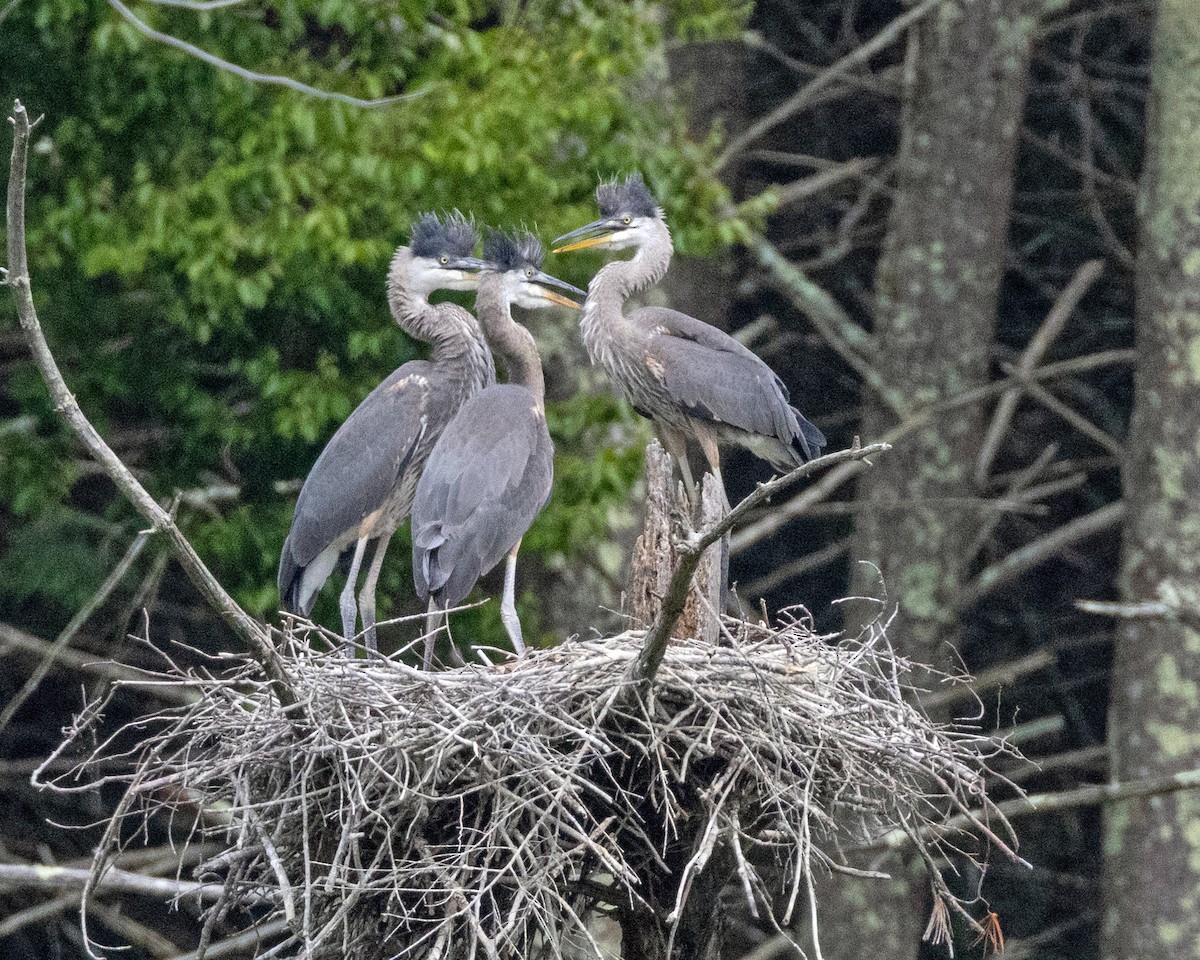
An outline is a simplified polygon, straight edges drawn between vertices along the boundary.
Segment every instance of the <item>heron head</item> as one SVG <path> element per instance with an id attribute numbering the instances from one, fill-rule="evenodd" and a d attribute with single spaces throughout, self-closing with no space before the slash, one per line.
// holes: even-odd
<path id="1" fill-rule="evenodd" d="M 472 220 L 455 211 L 439 218 L 436 214 L 428 213 L 421 216 L 413 227 L 410 247 L 413 255 L 410 268 L 412 288 L 426 297 L 435 290 L 471 290 L 477 287 L 485 262 L 472 255 L 477 239 L 477 231 Z"/>
<path id="2" fill-rule="evenodd" d="M 617 250 L 640 246 L 653 238 L 660 229 L 663 213 L 650 193 L 640 173 L 629 174 L 624 183 L 614 180 L 600 185 L 595 193 L 601 215 L 599 219 L 555 239 L 555 254 L 588 248 Z"/>
<path id="3" fill-rule="evenodd" d="M 532 234 L 525 230 L 506 233 L 490 229 L 484 243 L 484 257 L 489 269 L 499 274 L 509 301 L 525 308 L 540 308 L 555 305 L 577 310 L 581 309 L 580 304 L 557 292 L 563 290 L 580 297 L 586 297 L 585 292 L 542 271 L 541 267 L 544 254 L 542 245 Z"/>

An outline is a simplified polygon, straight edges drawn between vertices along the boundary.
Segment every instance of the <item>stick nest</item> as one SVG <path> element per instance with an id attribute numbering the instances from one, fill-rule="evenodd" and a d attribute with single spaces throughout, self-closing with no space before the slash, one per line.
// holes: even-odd
<path id="1" fill-rule="evenodd" d="M 924 856 L 941 903 L 957 908 L 936 870 L 942 843 L 979 848 L 965 828 L 1008 848 L 985 824 L 1003 822 L 983 789 L 987 760 L 1002 748 L 976 730 L 935 725 L 904 696 L 907 665 L 894 656 L 881 626 L 834 645 L 791 616 L 778 628 L 727 620 L 726 646 L 682 640 L 671 645 L 646 698 L 638 697 L 626 675 L 642 644 L 641 630 L 606 639 L 574 640 L 494 669 L 475 667 L 426 673 L 396 661 L 355 661 L 312 651 L 304 628 L 279 638 L 294 705 L 284 708 L 256 662 L 230 656 L 187 674 L 172 668 L 163 679 L 186 684 L 199 695 L 194 705 L 162 712 L 108 738 L 59 787 L 121 780 L 127 792 L 98 857 L 130 841 L 128 826 L 165 813 L 195 823 L 190 834 L 222 849 L 198 868 L 198 878 L 223 884 L 224 893 L 208 909 L 212 924 L 234 907 L 287 919 L 293 936 L 281 953 L 314 957 L 569 957 L 568 942 L 595 957 L 586 918 L 597 910 L 656 923 L 669 939 L 698 877 L 714 870 L 743 894 L 752 915 L 785 926 L 799 905 L 813 910 L 812 874 L 843 862 L 841 849 L 902 831 Z M 130 732 L 137 734 L 132 774 L 112 776 L 112 755 L 125 755 Z M 76 742 L 101 716 L 98 708 L 85 712 L 66 742 Z"/>

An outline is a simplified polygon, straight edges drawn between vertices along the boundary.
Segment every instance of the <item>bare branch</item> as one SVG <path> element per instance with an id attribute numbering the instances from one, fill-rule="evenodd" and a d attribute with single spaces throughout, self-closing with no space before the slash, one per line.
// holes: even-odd
<path id="1" fill-rule="evenodd" d="M 116 868 L 105 871 L 94 887 L 97 892 L 137 894 L 161 899 L 194 896 L 207 900 L 214 900 L 220 897 L 224 888 L 219 884 L 199 883 L 147 876 Z M 27 889 L 54 890 L 83 890 L 93 878 L 93 870 L 44 865 L 0 863 L 0 890 Z"/>
<path id="2" fill-rule="evenodd" d="M 155 29 L 136 16 L 121 0 L 107 0 L 110 6 L 148 38 L 172 47 L 213 66 L 251 82 L 280 86 L 320 99 L 335 101 L 362 108 L 374 108 L 386 106 L 414 99 L 430 92 L 432 85 L 414 92 L 374 99 L 365 99 L 338 92 L 323 90 L 286 76 L 260 73 L 232 63 L 181 39 Z"/>
<path id="3" fill-rule="evenodd" d="M 1065 326 L 1075 309 L 1103 271 L 1103 261 L 1091 260 L 1081 266 L 1055 302 L 1042 324 L 1023 352 L 1016 369 L 1016 377 L 1023 378 L 1029 376 Z M 1015 388 L 1005 392 L 999 400 L 990 425 L 980 450 L 975 472 L 975 483 L 981 488 L 985 487 L 991 467 L 1017 408 L 1021 393 L 1020 389 Z"/>
<path id="4" fill-rule="evenodd" d="M 71 669 L 128 685 L 143 685 L 142 689 L 158 699 L 173 703 L 187 703 L 195 701 L 195 696 L 180 685 L 152 684 L 149 675 L 139 669 L 117 662 L 97 659 L 97 655 L 81 652 L 67 647 L 51 655 L 52 642 L 36 636 L 4 622 L 0 622 L 0 654 L 7 653 L 9 648 L 52 663 L 54 667 Z"/>
<path id="5" fill-rule="evenodd" d="M 1120 523 L 1126 514 L 1125 502 L 1117 501 L 1072 521 L 1006 555 L 1003 559 L 985 569 L 973 580 L 964 587 L 959 598 L 963 609 L 976 604 L 1000 587 L 1048 560 L 1067 546 L 1104 532 Z"/>
<path id="6" fill-rule="evenodd" d="M 724 169 L 744 148 L 781 123 L 789 119 L 808 105 L 815 95 L 853 68 L 862 64 L 897 40 L 907 30 L 940 5 L 944 0 L 926 0 L 897 18 L 868 41 L 849 53 L 816 77 L 781 105 L 751 125 L 742 133 L 731 140 L 714 165 L 717 171 Z"/>
<path id="7" fill-rule="evenodd" d="M 855 438 L 855 446 L 804 463 L 787 474 L 760 485 L 719 521 L 700 534 L 693 533 L 682 547 L 678 564 L 672 575 L 658 615 L 647 632 L 644 646 L 630 670 L 630 678 L 634 689 L 644 692 L 655 676 L 674 628 L 684 608 L 694 574 L 705 550 L 714 544 L 757 507 L 804 478 L 828 468 L 851 462 L 865 462 L 870 456 L 892 449 L 889 443 L 874 443 L 862 448 Z"/>
<path id="8" fill-rule="evenodd" d="M 244 3 L 247 0 L 147 0 L 156 5 L 179 8 L 200 12 L 229 7 Z"/>
<path id="9" fill-rule="evenodd" d="M 863 468 L 860 463 L 847 463 L 832 471 L 815 484 L 790 500 L 778 506 L 768 515 L 748 525 L 732 538 L 731 551 L 736 553 L 774 533 L 822 500 Z M 915 411 L 881 438 L 882 442 L 895 443 L 927 424 L 936 416 L 984 401 L 1009 389 L 1014 381 L 1008 379 L 972 389 Z M 1136 351 L 1125 349 L 1104 351 L 1046 365 L 1035 370 L 1026 383 L 1087 372 L 1108 366 L 1132 363 L 1136 358 Z"/>
<path id="10" fill-rule="evenodd" d="M 968 684 L 957 684 L 922 695 L 920 701 L 923 708 L 932 714 L 945 707 L 973 697 L 979 697 L 997 688 L 1011 686 L 1019 679 L 1056 663 L 1055 653 L 1049 649 L 1041 649 L 1023 657 L 1000 664 L 978 674 Z"/>
<path id="11" fill-rule="evenodd" d="M 42 331 L 32 296 L 25 240 L 25 182 L 28 145 L 33 126 L 23 105 L 17 100 L 13 109 L 14 143 L 9 180 L 7 210 L 8 284 L 13 292 L 22 332 L 57 410 L 133 506 L 151 523 L 153 532 L 165 534 L 193 584 L 222 617 L 228 626 L 257 653 L 283 702 L 291 702 L 284 672 L 266 629 L 247 614 L 216 580 L 169 514 L 150 495 L 93 427 L 68 389 Z"/>
<path id="12" fill-rule="evenodd" d="M 144 531 L 137 535 L 124 555 L 89 601 L 79 609 L 49 648 L 39 664 L 30 675 L 21 689 L 0 712 L 0 735 L 5 730 L 18 710 L 38 688 L 42 680 L 52 668 L 62 651 L 68 647 L 78 632 L 124 578 L 141 552 L 150 535 Z"/>
<path id="13" fill-rule="evenodd" d="M 834 350 L 879 396 L 897 417 L 903 418 L 910 412 L 907 400 L 883 378 L 874 363 L 877 346 L 873 337 L 850 317 L 831 295 L 810 279 L 802 270 L 792 263 L 763 235 L 752 234 L 744 240 L 750 250 Z"/>
<path id="14" fill-rule="evenodd" d="M 1100 805 L 1134 798 L 1163 795 L 1186 790 L 1200 789 L 1200 768 L 1161 777 L 1085 786 L 1067 790 L 1025 796 L 997 803 L 995 808 L 1008 818 Z M 892 830 L 864 849 L 892 849 L 906 847 L 912 840 L 904 831 Z M 934 829 L 935 833 L 945 829 L 961 829 L 968 824 L 963 814 L 948 820 L 945 824 Z"/>

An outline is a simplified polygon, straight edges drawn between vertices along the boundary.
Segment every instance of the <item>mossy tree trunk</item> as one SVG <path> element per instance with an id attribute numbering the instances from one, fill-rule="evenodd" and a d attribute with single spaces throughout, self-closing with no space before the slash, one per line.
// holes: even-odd
<path id="1" fill-rule="evenodd" d="M 910 45 L 901 146 L 887 240 L 876 278 L 876 366 L 901 409 L 873 394 L 865 398 L 862 434 L 868 440 L 881 436 L 909 411 L 986 383 L 1010 219 L 1014 165 L 1024 106 L 1033 36 L 1042 4 L 1033 0 L 948 0 L 921 22 Z M 971 479 L 985 425 L 981 409 L 968 408 L 929 423 L 864 475 L 857 497 L 873 509 L 861 512 L 852 550 L 854 596 L 880 596 L 880 574 L 886 589 L 886 604 L 898 603 L 901 617 L 893 636 L 906 657 L 943 668 L 953 666 L 959 631 L 958 597 L 966 575 L 975 516 L 947 505 L 973 494 Z M 875 866 L 894 874 L 890 884 L 834 878 L 820 894 L 822 947 L 827 960 L 859 957 L 868 938 L 871 955 L 914 958 L 923 928 L 925 891 L 909 882 L 910 866 L 896 857 Z M 859 602 L 849 612 L 850 628 L 884 609 Z"/>
<path id="2" fill-rule="evenodd" d="M 1130 600 L 1156 600 L 1160 596 L 1200 612 L 1200 0 L 1163 0 L 1156 29 L 1147 161 L 1143 180 L 1142 233 L 1138 282 L 1136 387 L 1125 480 L 1128 513 L 1123 556 L 1123 591 Z M 1108 808 L 1105 821 L 1106 883 L 1103 953 L 1110 960 L 1196 958 L 1200 949 L 1200 794 L 1186 791 L 1159 797 L 1129 800 Z M 1200 632 L 1176 622 L 1142 619 L 1120 627 L 1111 689 L 1110 742 L 1115 776 L 1121 780 L 1166 774 L 1200 766 Z"/>

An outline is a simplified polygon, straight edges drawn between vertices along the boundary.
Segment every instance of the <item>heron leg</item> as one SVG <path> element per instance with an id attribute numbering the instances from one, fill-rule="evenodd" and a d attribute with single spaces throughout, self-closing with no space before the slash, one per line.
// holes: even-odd
<path id="1" fill-rule="evenodd" d="M 520 656 L 524 654 L 525 648 L 521 627 L 515 605 L 515 576 L 517 555 L 520 545 L 520 539 L 509 552 L 506 561 L 504 586 L 501 607 L 501 617 L 515 652 Z"/>
<path id="2" fill-rule="evenodd" d="M 699 437 L 700 445 L 716 483 L 721 500 L 722 516 L 728 514 L 731 509 L 721 471 L 719 446 L 715 438 L 706 432 L 700 432 Z M 727 608 L 729 588 L 729 570 L 731 535 L 728 531 L 721 537 L 719 613 L 723 614 Z"/>
<path id="3" fill-rule="evenodd" d="M 428 603 L 425 621 L 425 644 L 423 658 L 423 669 L 427 670 L 431 668 L 437 633 L 440 628 L 443 615 L 443 611 L 439 607 L 435 598 L 430 596 Z"/>
<path id="4" fill-rule="evenodd" d="M 684 485 L 688 502 L 693 510 L 697 509 L 699 504 L 698 492 L 690 468 L 688 456 L 686 439 L 673 429 L 664 426 L 659 429 L 660 437 L 666 450 L 675 461 L 679 469 Z"/>
<path id="5" fill-rule="evenodd" d="M 377 539 L 375 550 L 364 584 L 358 595 L 358 608 L 364 630 L 364 640 L 369 657 L 377 655 L 376 608 L 376 592 L 383 561 L 394 531 L 383 534 Z"/>
<path id="6" fill-rule="evenodd" d="M 343 636 L 346 641 L 345 653 L 350 658 L 354 658 L 355 652 L 353 641 L 356 631 L 357 608 L 355 598 L 355 589 L 368 538 L 364 536 L 357 541 L 344 589 L 339 597 L 339 603 L 343 629 Z"/>

